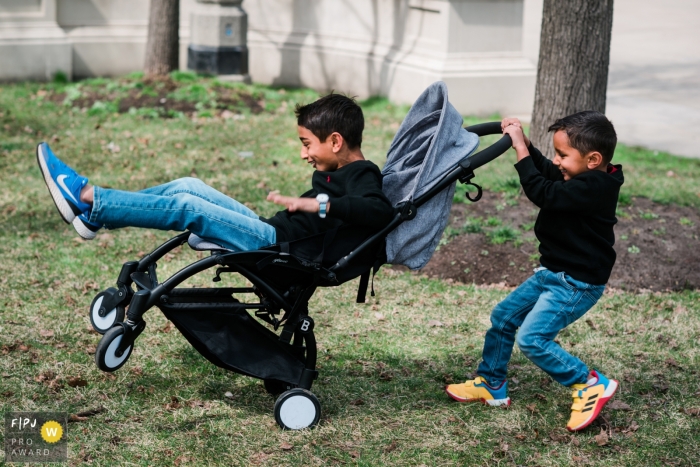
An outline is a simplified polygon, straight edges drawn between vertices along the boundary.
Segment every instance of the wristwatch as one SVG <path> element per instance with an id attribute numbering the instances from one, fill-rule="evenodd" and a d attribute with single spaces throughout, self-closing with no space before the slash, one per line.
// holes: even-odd
<path id="1" fill-rule="evenodd" d="M 316 199 L 319 204 L 319 215 L 322 219 L 326 217 L 327 209 L 327 205 L 329 200 L 329 196 L 326 194 L 318 194 L 316 198 Z"/>

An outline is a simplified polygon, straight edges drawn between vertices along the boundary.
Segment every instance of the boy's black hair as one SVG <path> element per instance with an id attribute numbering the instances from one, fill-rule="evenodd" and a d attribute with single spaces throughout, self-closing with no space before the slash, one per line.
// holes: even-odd
<path id="1" fill-rule="evenodd" d="M 308 129 L 322 142 L 326 140 L 331 133 L 336 132 L 342 135 L 349 149 L 353 149 L 361 147 L 364 124 L 363 112 L 353 98 L 331 92 L 312 103 L 306 105 L 296 104 L 295 113 L 297 117 L 297 124 Z"/>
<path id="2" fill-rule="evenodd" d="M 594 151 L 600 152 L 603 157 L 603 161 L 606 165 L 612 160 L 617 140 L 616 132 L 612 124 L 605 115 L 596 111 L 588 110 L 573 114 L 557 120 L 548 129 L 549 132 L 565 131 L 569 138 L 569 142 L 570 146 L 579 151 L 582 156 Z"/>

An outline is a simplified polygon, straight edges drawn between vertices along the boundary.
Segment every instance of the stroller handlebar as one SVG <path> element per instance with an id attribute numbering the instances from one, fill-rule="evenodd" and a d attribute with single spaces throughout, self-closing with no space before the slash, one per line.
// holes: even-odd
<path id="1" fill-rule="evenodd" d="M 476 169 L 482 166 L 500 156 L 512 146 L 512 141 L 510 136 L 506 134 L 498 141 L 487 148 L 469 157 L 470 165 L 472 169 Z M 465 130 L 475 134 L 479 137 L 489 135 L 502 134 L 501 122 L 489 122 L 465 127 Z"/>

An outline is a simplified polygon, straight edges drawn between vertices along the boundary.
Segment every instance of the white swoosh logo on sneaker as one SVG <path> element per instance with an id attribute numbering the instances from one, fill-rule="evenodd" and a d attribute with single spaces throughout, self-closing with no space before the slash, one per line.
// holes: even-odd
<path id="1" fill-rule="evenodd" d="M 66 185 L 64 181 L 68 176 L 64 174 L 62 174 L 57 177 L 57 181 L 60 186 L 76 204 L 77 206 L 79 203 L 79 201 L 75 199 L 75 198 Z"/>

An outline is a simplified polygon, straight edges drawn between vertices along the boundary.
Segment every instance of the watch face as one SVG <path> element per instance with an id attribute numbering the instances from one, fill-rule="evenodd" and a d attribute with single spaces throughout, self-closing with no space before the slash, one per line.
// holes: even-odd
<path id="1" fill-rule="evenodd" d="M 329 196 L 326 194 L 319 194 L 318 196 L 317 194 L 316 200 L 321 203 L 324 203 L 328 201 L 329 200 Z"/>

